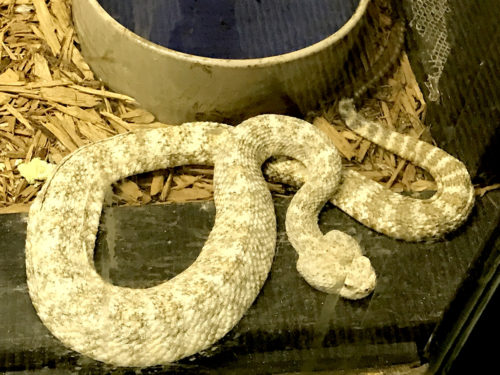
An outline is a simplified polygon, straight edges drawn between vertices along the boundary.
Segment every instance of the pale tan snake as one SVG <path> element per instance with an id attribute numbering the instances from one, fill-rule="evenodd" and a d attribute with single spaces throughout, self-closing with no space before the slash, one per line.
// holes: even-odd
<path id="1" fill-rule="evenodd" d="M 368 226 L 398 238 L 413 239 L 440 236 L 464 222 L 473 204 L 472 186 L 466 170 L 460 162 L 435 147 L 385 133 L 375 125 L 359 117 L 347 101 L 340 106 L 349 126 L 364 136 L 398 152 L 430 170 L 438 184 L 438 192 L 428 201 L 403 198 L 354 173 L 341 173 L 339 156 L 329 141 L 308 123 L 291 117 L 272 115 L 257 116 L 233 128 L 213 123 L 196 123 L 124 134 L 84 147 L 66 158 L 47 182 L 31 208 L 27 234 L 26 257 L 29 292 L 38 314 L 49 330 L 67 346 L 93 358 L 120 366 L 144 366 L 171 362 L 205 349 L 222 337 L 237 323 L 256 297 L 268 274 L 274 254 L 276 227 L 272 201 L 261 173 L 261 165 L 270 155 L 288 155 L 300 161 L 299 171 L 289 180 L 305 178 L 306 182 L 293 199 L 287 212 L 286 225 L 290 241 L 299 254 L 298 269 L 309 283 L 321 290 L 337 293 L 347 298 L 361 298 L 369 294 L 375 286 L 375 272 L 352 237 L 336 231 L 323 235 L 317 224 L 318 212 L 329 197 L 342 209 Z M 214 178 L 216 213 L 215 225 L 198 258 L 190 267 L 169 281 L 148 289 L 133 289 L 110 285 L 98 275 L 93 265 L 94 244 L 104 197 L 111 183 L 126 176 L 146 171 L 191 163 L 216 165 Z M 389 138 L 378 139 L 379 134 L 386 134 Z M 398 211 L 401 203 L 406 211 Z"/>

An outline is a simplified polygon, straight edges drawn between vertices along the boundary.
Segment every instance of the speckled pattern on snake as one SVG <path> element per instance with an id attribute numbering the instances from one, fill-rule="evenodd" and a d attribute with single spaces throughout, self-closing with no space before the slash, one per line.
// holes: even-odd
<path id="1" fill-rule="evenodd" d="M 429 200 L 416 200 L 393 193 L 354 172 L 341 172 L 340 156 L 328 139 L 307 122 L 286 116 L 264 115 L 251 118 L 234 128 L 214 123 L 194 123 L 122 134 L 81 148 L 62 161 L 31 207 L 27 232 L 26 259 L 29 293 L 39 316 L 48 329 L 68 347 L 95 359 L 120 366 L 144 366 L 169 363 L 208 348 L 235 326 L 255 299 L 267 277 L 274 256 L 276 225 L 272 200 L 261 171 L 262 165 L 271 155 L 287 155 L 297 160 L 267 166 L 267 172 L 275 177 L 284 171 L 280 178 L 302 186 L 292 200 L 286 218 L 287 235 L 299 255 L 297 268 L 309 283 L 320 290 L 352 299 L 364 298 L 375 288 L 376 273 L 354 239 L 341 232 L 333 231 L 323 235 L 318 226 L 318 212 L 328 199 L 365 225 L 394 237 L 413 240 L 440 236 L 462 224 L 473 206 L 473 192 L 468 173 L 459 161 L 433 146 L 383 129 L 359 116 L 349 101 L 343 101 L 340 109 L 348 124 L 354 131 L 425 168 L 435 177 L 438 187 L 437 193 Z M 199 256 L 191 266 L 172 279 L 148 289 L 134 289 L 111 285 L 98 275 L 93 264 L 94 245 L 104 198 L 114 181 L 129 175 L 183 164 L 214 164 L 215 224 Z"/>

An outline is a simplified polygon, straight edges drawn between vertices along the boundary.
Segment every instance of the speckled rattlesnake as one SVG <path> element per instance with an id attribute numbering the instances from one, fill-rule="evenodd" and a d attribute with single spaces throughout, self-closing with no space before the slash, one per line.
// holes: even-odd
<path id="1" fill-rule="evenodd" d="M 342 100 L 339 106 L 339 111 L 349 128 L 363 137 L 430 172 L 437 185 L 437 191 L 430 199 L 422 200 L 394 193 L 357 172 L 350 170 L 342 170 L 343 176 L 339 188 L 330 200 L 337 207 L 366 226 L 391 237 L 408 241 L 419 241 L 441 237 L 461 225 L 469 215 L 474 203 L 474 192 L 467 169 L 461 162 L 444 151 L 425 142 L 388 130 L 356 113 L 351 100 Z M 266 166 L 265 172 L 269 177 L 299 187 L 307 178 L 308 172 L 298 161 L 282 159 Z"/>
<path id="2" fill-rule="evenodd" d="M 436 179 L 439 191 L 430 200 L 422 201 L 401 197 L 352 172 L 344 172 L 339 189 L 335 192 L 341 178 L 339 157 L 331 143 L 307 122 L 286 116 L 266 115 L 254 117 L 233 128 L 214 123 L 196 123 L 124 134 L 81 148 L 65 159 L 45 185 L 31 208 L 27 234 L 26 257 L 29 292 L 38 315 L 53 334 L 69 347 L 93 358 L 120 366 L 143 366 L 171 362 L 207 348 L 227 333 L 237 323 L 256 297 L 268 274 L 274 254 L 276 230 L 272 201 L 261 173 L 261 165 L 270 155 L 287 155 L 299 160 L 298 171 L 290 180 L 304 184 L 291 201 L 285 224 L 290 241 L 299 254 L 298 269 L 309 283 L 321 290 L 337 293 L 347 298 L 363 298 L 375 287 L 375 272 L 353 238 L 335 230 L 324 235 L 318 229 L 317 214 L 328 198 L 334 196 L 333 202 L 358 220 L 375 229 L 400 238 L 413 239 L 441 235 L 464 221 L 473 204 L 472 190 L 466 169 L 460 162 L 435 147 L 395 134 L 389 134 L 358 116 L 348 102 L 342 102 L 341 111 L 354 130 L 428 169 Z M 104 281 L 93 267 L 93 249 L 104 197 L 111 183 L 128 175 L 188 163 L 215 164 L 214 180 L 216 211 L 215 224 L 197 260 L 187 269 L 169 281 L 148 289 L 134 289 L 115 286 Z M 279 166 L 269 166 L 268 172 L 275 175 Z"/>

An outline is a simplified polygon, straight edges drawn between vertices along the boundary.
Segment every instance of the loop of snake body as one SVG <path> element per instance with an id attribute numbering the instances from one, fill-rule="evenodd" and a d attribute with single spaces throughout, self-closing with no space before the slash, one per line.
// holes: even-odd
<path id="1" fill-rule="evenodd" d="M 338 153 L 329 140 L 310 124 L 288 116 L 266 115 L 254 117 L 233 128 L 218 123 L 195 123 L 123 134 L 83 147 L 64 159 L 46 183 L 30 209 L 26 247 L 26 263 L 29 292 L 38 315 L 49 330 L 68 347 L 95 359 L 120 366 L 142 366 L 169 363 L 208 348 L 236 325 L 258 294 L 269 272 L 275 250 L 276 226 L 271 196 L 262 177 L 261 166 L 272 155 L 287 155 L 297 160 L 295 173 L 281 177 L 304 185 L 291 201 L 286 219 L 287 235 L 300 256 L 296 267 L 309 283 L 320 290 L 354 299 L 368 296 L 375 286 L 375 272 L 355 241 L 344 233 L 333 231 L 323 235 L 317 225 L 318 212 L 329 198 L 359 221 L 375 229 L 399 238 L 414 239 L 440 235 L 464 222 L 473 204 L 472 186 L 465 167 L 457 160 L 435 147 L 384 130 L 358 116 L 349 102 L 342 102 L 340 108 L 349 126 L 361 134 L 430 170 L 438 184 L 438 192 L 428 201 L 403 198 L 356 174 L 341 172 Z M 94 245 L 104 198 L 112 182 L 129 175 L 185 164 L 214 164 L 215 225 L 199 256 L 191 266 L 171 280 L 147 289 L 134 289 L 115 286 L 103 280 L 93 266 Z M 281 168 L 276 165 L 268 167 L 272 174 Z M 420 224 L 403 217 L 409 215 Z M 397 207 L 403 203 L 403 212 Z"/>
<path id="2" fill-rule="evenodd" d="M 330 199 L 331 203 L 367 227 L 393 238 L 409 241 L 420 241 L 437 239 L 458 228 L 468 217 L 474 204 L 474 189 L 465 165 L 457 159 L 435 146 L 408 136 L 387 129 L 372 121 L 366 119 L 356 111 L 352 100 L 345 99 L 339 102 L 339 112 L 349 128 L 364 138 L 372 142 L 428 171 L 435 180 L 437 187 L 435 194 L 430 199 L 418 199 L 396 193 L 369 179 L 356 171 L 342 170 L 341 182 L 337 191 Z M 279 181 L 299 187 L 307 180 L 309 173 L 297 160 L 280 159 L 272 163 L 267 164 L 264 173 L 273 180 Z"/>

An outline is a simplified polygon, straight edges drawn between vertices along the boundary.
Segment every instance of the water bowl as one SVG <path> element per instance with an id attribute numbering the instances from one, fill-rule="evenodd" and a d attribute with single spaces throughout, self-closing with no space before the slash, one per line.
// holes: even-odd
<path id="1" fill-rule="evenodd" d="M 114 90 L 130 95 L 164 122 L 176 124 L 196 120 L 206 120 L 236 123 L 259 113 L 305 113 L 333 94 L 332 90 L 337 85 L 349 51 L 358 36 L 359 27 L 365 15 L 369 0 L 73 0 L 73 16 L 84 56 L 98 77 Z"/>

